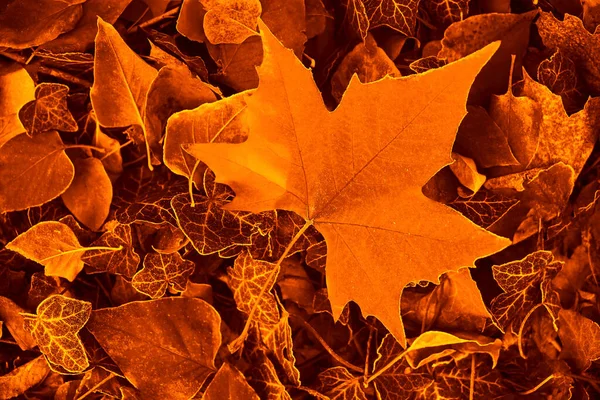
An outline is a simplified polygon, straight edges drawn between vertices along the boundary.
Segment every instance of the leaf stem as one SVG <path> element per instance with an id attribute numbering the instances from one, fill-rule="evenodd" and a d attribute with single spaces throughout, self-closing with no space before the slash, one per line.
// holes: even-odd
<path id="1" fill-rule="evenodd" d="M 238 337 L 229 343 L 228 347 L 231 352 L 235 352 L 245 340 L 251 325 L 255 313 L 261 300 L 265 293 L 267 293 L 275 283 L 274 281 L 279 273 L 280 267 L 283 261 L 288 255 L 295 244 L 309 227 L 313 225 L 313 220 L 307 220 L 303 226 L 290 241 L 281 256 L 276 263 L 274 269 L 268 276 L 265 284 L 262 288 L 248 315 L 246 323 L 242 331 Z"/>
<path id="2" fill-rule="evenodd" d="M 38 68 L 39 72 L 59 79 L 68 82 L 87 88 L 90 88 L 92 85 L 89 81 L 82 79 L 60 70 L 56 70 L 48 67 L 44 65 L 40 64 Z M 20 64 L 24 65 L 28 65 L 28 58 L 15 54 L 9 52 L 3 51 L 0 55 L 10 59 Z"/>
<path id="3" fill-rule="evenodd" d="M 109 375 L 100 381 L 86 392 L 77 398 L 77 400 L 79 400 L 83 399 L 94 392 L 97 389 L 102 385 L 111 379 L 115 376 L 112 372 L 109 372 Z"/>
<path id="4" fill-rule="evenodd" d="M 475 373 L 475 366 L 476 368 L 475 359 L 476 355 L 474 352 L 471 356 L 471 362 L 470 381 L 469 396 L 469 400 L 473 400 L 474 398 L 474 393 Z"/>
<path id="5" fill-rule="evenodd" d="M 528 395 L 533 393 L 540 389 L 540 388 L 548 382 L 556 377 L 558 377 L 558 375 L 552 374 L 547 377 L 541 382 L 537 385 L 531 389 L 524 392 L 518 393 L 521 395 Z"/>
<path id="6" fill-rule="evenodd" d="M 83 252 L 91 250 L 102 250 L 115 251 L 119 251 L 123 249 L 123 245 L 116 248 L 112 247 L 98 246 L 94 246 L 92 247 L 83 247 L 67 251 L 50 256 L 40 260 L 40 263 L 45 262 L 51 259 L 69 254 L 73 254 L 79 252 Z"/>
<path id="7" fill-rule="evenodd" d="M 529 318 L 533 313 L 533 312 L 539 308 L 539 307 L 544 305 L 543 303 L 539 303 L 528 312 L 522 322 L 519 329 L 518 335 L 518 341 L 517 343 L 520 356 L 524 359 L 527 359 L 527 357 L 524 353 L 522 343 L 522 337 L 525 325 Z"/>
<path id="8" fill-rule="evenodd" d="M 156 17 L 148 20 L 143 23 L 132 28 L 127 31 L 127 34 L 131 34 L 137 32 L 137 30 L 142 29 L 155 24 L 164 20 L 175 16 L 179 11 L 181 7 L 176 7 L 168 11 L 163 14 Z"/>
<path id="9" fill-rule="evenodd" d="M 322 346 L 334 359 L 347 368 L 362 374 L 363 373 L 363 369 L 359 367 L 352 364 L 344 359 L 334 351 L 311 325 L 299 316 L 294 314 L 289 315 L 293 317 L 302 323 L 302 324 Z"/>
<path id="10" fill-rule="evenodd" d="M 194 176 L 199 165 L 200 165 L 201 161 L 197 159 L 192 170 L 188 179 L 188 187 L 191 203 L 190 207 L 194 208 L 195 206 L 195 202 L 193 194 L 193 182 Z"/>
<path id="11" fill-rule="evenodd" d="M 364 386 L 366 387 L 374 380 L 381 375 L 390 368 L 403 358 L 408 352 L 408 350 L 405 350 L 398 355 L 387 364 L 383 367 L 370 376 L 366 382 L 365 380 Z"/>
<path id="12" fill-rule="evenodd" d="M 78 144 L 70 144 L 64 146 L 64 149 L 72 149 L 76 148 L 87 149 L 93 150 L 101 153 L 105 153 L 105 149 L 98 147 L 90 145 Z"/>

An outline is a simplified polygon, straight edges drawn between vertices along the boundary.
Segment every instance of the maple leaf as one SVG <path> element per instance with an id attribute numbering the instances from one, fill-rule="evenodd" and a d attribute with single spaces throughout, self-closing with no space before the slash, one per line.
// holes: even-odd
<path id="1" fill-rule="evenodd" d="M 130 225 L 118 224 L 106 232 L 99 238 L 90 245 L 94 247 L 114 248 L 112 249 L 121 248 L 115 252 L 114 250 L 98 249 L 86 250 L 82 257 L 82 261 L 87 264 L 86 273 L 96 273 L 107 272 L 122 275 L 131 278 L 136 272 L 140 259 L 132 244 L 132 234 Z"/>
<path id="2" fill-rule="evenodd" d="M 319 374 L 320 391 L 324 393 L 332 400 L 348 400 L 352 399 L 361 400 L 367 400 L 361 381 L 361 377 L 355 377 L 344 367 L 334 367 L 324 371 Z"/>
<path id="3" fill-rule="evenodd" d="M 464 115 L 464 102 L 473 78 L 494 50 L 496 45 L 463 60 L 423 75 L 404 79 L 386 79 L 370 84 L 363 84 L 353 79 L 339 107 L 331 114 L 326 110 L 309 71 L 261 24 L 265 57 L 258 71 L 261 79 L 258 89 L 246 102 L 250 132 L 248 140 L 240 144 L 196 144 L 185 147 L 188 152 L 207 164 L 216 173 L 217 181 L 231 186 L 237 195 L 225 208 L 259 212 L 278 208 L 293 211 L 303 216 L 307 222 L 303 230 L 313 224 L 328 242 L 327 284 L 334 314 L 337 318 L 348 301 L 355 300 L 361 307 L 364 314 L 377 316 L 400 341 L 404 341 L 403 327 L 399 315 L 399 299 L 404 286 L 411 281 L 427 280 L 436 281 L 441 273 L 472 263 L 474 259 L 506 247 L 507 241 L 484 231 L 454 211 L 425 197 L 420 189 L 434 173 L 452 160 L 449 156 L 457 125 Z M 404 104 L 401 109 L 391 110 L 389 104 Z"/>
<path id="4" fill-rule="evenodd" d="M 54 39 L 62 33 L 71 30 L 82 15 L 82 4 L 86 0 L 41 0 L 37 1 L 23 0 L 9 2 L 8 7 L 0 12 L 0 46 L 22 49 L 39 45 Z"/>
<path id="5" fill-rule="evenodd" d="M 89 319 L 92 308 L 91 303 L 71 298 L 61 295 L 52 295 L 38 305 L 35 317 L 26 316 L 24 328 L 29 331 L 35 339 L 40 350 L 45 356 L 54 370 L 58 366 L 69 372 L 80 373 L 90 365 L 83 345 L 77 334 L 83 327 Z"/>
<path id="6" fill-rule="evenodd" d="M 550 285 L 552 280 L 562 267 L 562 262 L 554 261 L 552 252 L 540 250 L 530 254 L 521 260 L 511 262 L 501 265 L 496 265 L 492 267 L 494 278 L 505 292 L 493 299 L 491 305 L 491 314 L 505 332 L 512 324 L 513 329 L 518 329 L 525 317 L 525 314 L 541 301 L 553 315 L 552 308 L 556 305 L 551 302 L 546 303 L 546 298 L 551 299 L 553 290 Z"/>
<path id="7" fill-rule="evenodd" d="M 251 400 L 259 400 L 258 396 L 252 387 L 248 384 L 244 375 L 233 366 L 228 363 L 224 363 L 219 369 L 204 393 L 202 399 L 205 400 L 217 400 L 237 398 Z"/>
<path id="8" fill-rule="evenodd" d="M 37 135 L 31 138 L 24 134 L 16 136 L 2 146 L 0 154 L 0 212 L 20 210 L 41 205 L 57 197 L 66 191 L 74 176 L 74 167 L 64 151 L 65 147 L 60 137 L 55 130 Z"/>
<path id="9" fill-rule="evenodd" d="M 0 146 L 19 134 L 26 131 L 18 116 L 19 110 L 30 101 L 35 100 L 35 86 L 32 79 L 25 69 L 17 64 L 0 64 Z"/>
<path id="10" fill-rule="evenodd" d="M 102 126 L 112 128 L 132 126 L 134 130 L 140 130 L 142 135 L 132 134 L 132 138 L 136 143 L 145 145 L 148 159 L 148 167 L 152 170 L 153 157 L 147 137 L 146 127 L 144 121 L 148 90 L 159 72 L 146 63 L 128 47 L 119 34 L 111 25 L 98 18 L 98 33 L 95 40 L 94 81 L 90 94 L 91 102 L 99 122 Z"/>
<path id="11" fill-rule="evenodd" d="M 91 157 L 81 159 L 81 158 L 73 160 L 75 172 L 73 180 L 68 189 L 60 196 L 65 204 L 75 217 L 91 230 L 95 231 L 99 230 L 109 214 L 113 191 L 111 181 L 101 160 Z"/>
<path id="12" fill-rule="evenodd" d="M 145 256 L 143 269 L 136 273 L 132 280 L 133 287 L 140 292 L 146 294 L 154 299 L 164 296 L 166 289 L 170 287 L 177 291 L 182 292 L 185 290 L 187 281 L 190 275 L 194 272 L 195 264 L 191 261 L 185 260 L 177 253 L 168 254 L 150 253 Z"/>
<path id="13" fill-rule="evenodd" d="M 53 130 L 57 130 L 69 132 L 74 132 L 79 129 L 76 122 L 68 109 L 66 99 L 69 89 L 66 85 L 47 83 L 42 83 L 35 88 L 35 97 L 36 99 L 24 105 L 19 112 L 19 117 L 27 132 L 31 136 L 37 133 Z"/>
<path id="14" fill-rule="evenodd" d="M 292 381 L 299 384 L 299 373 L 294 365 L 295 359 L 292 350 L 292 341 L 287 312 L 283 310 L 283 316 L 279 311 L 278 302 L 275 297 L 270 291 L 274 285 L 279 266 L 265 261 L 254 260 L 248 253 L 244 252 L 237 257 L 233 268 L 228 269 L 229 285 L 233 293 L 237 308 L 248 316 L 248 322 L 240 337 L 228 345 L 231 351 L 236 351 L 243 343 L 246 338 L 249 327 L 253 324 L 260 332 L 261 339 L 270 351 L 274 352 L 277 358 Z"/>
<path id="15" fill-rule="evenodd" d="M 192 298 L 173 297 L 147 301 L 129 303 L 118 307 L 94 310 L 87 327 L 103 348 L 119 367 L 127 379 L 140 391 L 144 399 L 164 399 L 185 400 L 195 395 L 209 375 L 215 371 L 214 361 L 221 342 L 220 326 L 222 321 L 215 309 L 203 300 Z"/>
<path id="16" fill-rule="evenodd" d="M 5 399 L 15 398 L 23 394 L 29 389 L 41 383 L 48 375 L 50 371 L 48 367 L 48 364 L 43 356 L 40 356 L 20 366 L 9 373 L 0 377 L 0 398 Z"/>
<path id="17" fill-rule="evenodd" d="M 558 315 L 559 321 L 559 328 L 558 333 L 563 345 L 560 358 L 572 362 L 578 370 L 584 371 L 590 367 L 592 361 L 600 360 L 600 326 L 593 321 L 572 310 L 567 310 L 561 309 Z"/>

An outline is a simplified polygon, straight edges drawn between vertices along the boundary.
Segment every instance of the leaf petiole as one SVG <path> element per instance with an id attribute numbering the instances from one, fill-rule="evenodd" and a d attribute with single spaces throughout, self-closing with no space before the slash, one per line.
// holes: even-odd
<path id="1" fill-rule="evenodd" d="M 91 247 L 84 247 L 71 250 L 53 255 L 40 260 L 40 263 L 45 262 L 54 258 L 59 257 L 70 254 L 92 250 L 102 250 L 115 251 L 119 251 L 123 249 L 123 245 L 116 248 L 114 247 L 97 246 L 93 246 Z"/>

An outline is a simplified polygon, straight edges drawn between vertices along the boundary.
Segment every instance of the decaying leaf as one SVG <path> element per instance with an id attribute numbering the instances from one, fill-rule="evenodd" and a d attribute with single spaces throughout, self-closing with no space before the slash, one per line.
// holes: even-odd
<path id="1" fill-rule="evenodd" d="M 353 399 L 360 400 L 367 400 L 360 377 L 353 376 L 345 367 L 334 367 L 319 373 L 320 390 L 328 396 L 332 400 L 349 400 Z"/>
<path id="2" fill-rule="evenodd" d="M 144 261 L 144 268 L 134 275 L 132 282 L 133 287 L 140 292 L 145 294 L 154 299 L 163 297 L 168 287 L 179 292 L 183 292 L 186 288 L 186 284 L 189 276 L 194 272 L 195 266 L 193 262 L 183 259 L 177 252 L 169 254 L 150 253 L 145 256 Z"/>
<path id="3" fill-rule="evenodd" d="M 69 90 L 67 86 L 58 84 L 42 83 L 35 88 L 35 95 L 36 99 L 24 105 L 19 112 L 19 118 L 30 136 L 39 133 L 54 130 L 70 132 L 77 131 L 78 127 L 76 122 L 67 107 L 66 97 Z"/>
<path id="4" fill-rule="evenodd" d="M 109 272 L 115 274 L 119 274 L 131 278 L 135 273 L 139 264 L 140 258 L 133 247 L 132 238 L 131 225 L 118 224 L 104 234 L 90 245 L 96 249 L 87 249 L 82 257 L 83 262 L 87 265 L 86 272 L 91 273 Z M 120 249 L 121 250 L 106 250 L 109 249 Z"/>
<path id="5" fill-rule="evenodd" d="M 47 359 L 53 369 L 57 366 L 69 372 L 78 373 L 86 369 L 89 365 L 87 354 L 78 334 L 89 319 L 92 308 L 91 303 L 58 295 L 52 295 L 37 306 L 36 317 L 25 317 L 25 327 L 32 335 L 41 351 Z"/>
<path id="6" fill-rule="evenodd" d="M 572 362 L 579 370 L 583 371 L 589 368 L 592 361 L 600 360 L 600 326 L 591 320 L 574 311 L 562 309 L 559 313 L 559 328 L 558 332 L 563 346 L 560 356 L 563 359 Z"/>
<path id="7" fill-rule="evenodd" d="M 135 387 L 139 389 L 144 399 L 188 399 L 196 393 L 210 374 L 216 371 L 214 361 L 221 342 L 220 326 L 221 322 L 219 315 L 212 306 L 200 299 L 174 297 L 142 302 L 133 302 L 118 307 L 94 310 L 87 327 L 90 331 Z"/>
<path id="8" fill-rule="evenodd" d="M 56 130 L 36 135 L 32 138 L 24 134 L 16 136 L 2 146 L 0 154 L 0 212 L 20 210 L 41 205 L 61 195 L 70 185 L 74 176 L 74 167 L 64 151 L 65 146 Z"/>
<path id="9" fill-rule="evenodd" d="M 401 292 L 408 282 L 422 280 L 437 281 L 440 273 L 473 263 L 473 259 L 505 247 L 508 242 L 486 232 L 446 207 L 433 202 L 421 194 L 421 187 L 433 174 L 450 161 L 449 153 L 456 127 L 464 115 L 464 102 L 473 78 L 496 48 L 491 46 L 467 59 L 416 78 L 381 80 L 371 84 L 363 84 L 353 78 L 339 107 L 332 114 L 326 110 L 310 74 L 272 35 L 262 24 L 265 57 L 259 71 L 261 82 L 256 93 L 248 99 L 246 112 L 250 128 L 249 139 L 241 144 L 198 144 L 186 147 L 188 151 L 215 171 L 218 181 L 230 185 L 237 195 L 227 208 L 258 212 L 278 208 L 297 212 L 316 227 L 328 243 L 327 282 L 334 315 L 338 317 L 347 301 L 356 300 L 365 315 L 376 315 L 400 341 L 404 341 L 404 332 L 398 311 Z M 405 104 L 401 109 L 391 111 L 388 104 Z M 452 252 L 454 240 L 461 243 L 460 251 Z M 372 132 L 375 126 L 376 137 L 360 133 Z M 368 238 L 356 244 L 355 237 Z M 406 151 L 408 137 L 412 151 Z M 451 225 L 452 234 L 443 235 Z M 416 221 L 432 221 L 431 226 Z M 410 96 L 418 91 L 419 97 Z M 349 241 L 357 245 L 350 248 Z"/>
<path id="10" fill-rule="evenodd" d="M 48 364 L 43 356 L 39 356 L 33 360 L 15 369 L 9 373 L 0 377 L 0 399 L 9 399 L 17 397 L 24 394 L 28 389 L 41 383 L 46 377 L 50 371 L 48 365 Z"/>

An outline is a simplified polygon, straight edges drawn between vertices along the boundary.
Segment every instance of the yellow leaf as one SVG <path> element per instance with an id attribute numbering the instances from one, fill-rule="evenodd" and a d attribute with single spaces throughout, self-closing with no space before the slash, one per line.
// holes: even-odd
<path id="1" fill-rule="evenodd" d="M 41 352 L 45 355 L 49 362 L 51 367 L 58 366 L 69 372 L 80 373 L 90 365 L 83 345 L 77 333 L 83 328 L 90 316 L 92 308 L 91 303 L 66 297 L 61 295 L 53 295 L 41 303 L 37 308 L 35 317 L 25 317 L 25 327 L 35 339 Z"/>
<path id="2" fill-rule="evenodd" d="M 35 99 L 35 86 L 32 79 L 26 70 L 17 64 L 10 64 L 0 63 L 0 146 L 19 134 L 26 131 L 24 127 L 19 119 L 18 115 L 19 111 L 26 103 Z"/>

